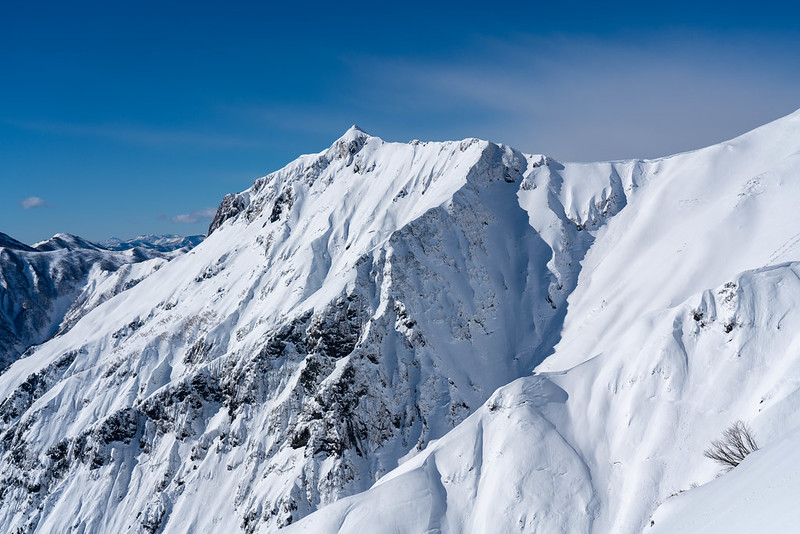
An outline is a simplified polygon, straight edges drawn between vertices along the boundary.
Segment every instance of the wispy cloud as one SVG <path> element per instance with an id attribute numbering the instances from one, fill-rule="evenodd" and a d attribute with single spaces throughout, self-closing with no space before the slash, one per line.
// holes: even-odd
<path id="1" fill-rule="evenodd" d="M 260 146 L 260 142 L 252 139 L 187 130 L 167 130 L 146 126 L 122 124 L 87 124 L 49 121 L 5 120 L 6 124 L 28 131 L 74 137 L 91 137 L 102 138 L 126 144 L 142 145 L 158 147 L 193 146 L 207 148 L 250 148 Z"/>
<path id="2" fill-rule="evenodd" d="M 32 209 L 46 206 L 47 204 L 44 199 L 36 196 L 32 196 L 22 200 L 20 203 L 23 209 L 24 210 L 28 210 Z"/>
<path id="3" fill-rule="evenodd" d="M 542 152 L 567 160 L 588 160 L 659 156 L 716 143 L 800 108 L 800 77 L 795 67 L 800 35 L 757 36 L 688 34 L 676 31 L 617 40 L 577 36 L 541 37 L 528 35 L 502 40 L 484 40 L 445 59 L 366 57 L 348 59 L 355 86 L 346 104 L 358 116 L 370 116 L 365 125 L 379 136 L 383 128 L 435 139 L 475 136 L 505 142 L 525 151 Z"/>
<path id="4" fill-rule="evenodd" d="M 193 224 L 198 222 L 207 221 L 213 218 L 216 213 L 216 209 L 211 207 L 193 211 L 189 213 L 176 215 L 171 217 L 162 216 L 162 218 L 167 218 L 175 223 L 184 224 Z"/>

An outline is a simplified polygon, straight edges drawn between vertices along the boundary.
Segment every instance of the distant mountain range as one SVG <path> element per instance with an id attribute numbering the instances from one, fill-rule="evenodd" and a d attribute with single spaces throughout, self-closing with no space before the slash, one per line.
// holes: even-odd
<path id="1" fill-rule="evenodd" d="M 122 240 L 118 238 L 112 238 L 98 243 L 99 246 L 111 250 L 125 250 L 137 247 L 156 250 L 163 252 L 168 252 L 183 248 L 191 249 L 198 245 L 204 240 L 205 236 L 201 235 L 186 236 L 170 235 L 145 235 L 126 240 Z"/>
<path id="2" fill-rule="evenodd" d="M 144 236 L 126 241 L 114 239 L 102 244 L 95 244 L 74 235 L 58 234 L 49 239 L 29 246 L 0 232 L 0 372 L 29 348 L 43 342 L 59 332 L 63 332 L 74 324 L 83 314 L 120 291 L 131 287 L 176 254 L 186 252 L 202 240 L 204 236 Z"/>
<path id="3" fill-rule="evenodd" d="M 568 164 L 487 141 L 389 143 L 353 127 L 324 152 L 306 155 L 222 201 L 205 239 L 190 250 L 175 236 L 93 244 L 62 234 L 31 247 L 0 234 L 0 298 L 5 370 L 0 377 L 0 532 L 141 532 L 470 533 L 503 532 L 559 533 L 791 532 L 797 527 L 800 471 L 800 116 L 798 112 L 733 140 L 696 151 L 659 159 Z M 703 452 L 737 420 L 747 421 L 761 449 L 725 475 Z"/>

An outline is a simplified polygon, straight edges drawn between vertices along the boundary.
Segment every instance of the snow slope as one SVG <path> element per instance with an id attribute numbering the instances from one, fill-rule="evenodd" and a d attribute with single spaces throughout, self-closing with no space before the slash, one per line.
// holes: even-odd
<path id="1" fill-rule="evenodd" d="M 698 534 L 717 532 L 726 532 L 732 534 L 744 534 L 754 532 L 795 532 L 800 521 L 800 510 L 797 506 L 797 496 L 800 492 L 800 448 L 796 431 L 764 450 L 753 453 L 733 471 L 724 477 L 667 501 L 654 517 L 651 533 Z"/>
<path id="2" fill-rule="evenodd" d="M 652 331 L 636 353 L 620 349 L 610 357 L 603 355 L 566 372 L 539 373 L 501 388 L 475 414 L 435 444 L 382 479 L 369 492 L 337 502 L 295 525 L 298 532 L 421 532 L 419 525 L 409 522 L 403 509 L 430 510 L 419 519 L 446 532 L 485 532 L 491 524 L 500 532 L 641 532 L 651 521 L 660 524 L 659 514 L 651 517 L 659 504 L 692 487 L 712 481 L 721 485 L 729 475 L 713 480 L 719 468 L 703 456 L 703 451 L 734 419 L 750 420 L 764 449 L 800 424 L 796 407 L 800 382 L 799 336 L 800 316 L 794 304 L 800 295 L 800 264 L 793 263 L 746 273 L 734 280 L 736 290 L 723 286 L 693 298 L 647 322 Z M 753 473 L 755 493 L 775 485 L 774 479 Z M 725 333 L 726 319 L 722 312 L 730 312 L 740 323 L 733 332 Z M 772 520 L 785 523 L 797 514 L 791 505 Z M 658 532 L 672 532 L 671 525 Z"/>
<path id="3" fill-rule="evenodd" d="M 305 156 L 222 201 L 205 242 L 80 317 L 68 331 L 36 348 L 0 376 L 0 529 L 7 531 L 176 532 L 196 531 L 291 532 L 638 532 L 681 517 L 671 506 L 693 507 L 695 491 L 716 488 L 759 456 L 707 486 L 718 470 L 701 452 L 736 418 L 751 421 L 766 457 L 797 426 L 799 265 L 792 199 L 800 198 L 800 112 L 718 146 L 654 161 L 566 164 L 475 139 L 446 143 L 387 143 L 353 128 L 322 153 Z"/>

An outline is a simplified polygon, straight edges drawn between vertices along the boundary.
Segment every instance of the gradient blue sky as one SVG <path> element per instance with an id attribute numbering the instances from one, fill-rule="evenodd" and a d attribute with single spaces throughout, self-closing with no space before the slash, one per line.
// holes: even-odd
<path id="1" fill-rule="evenodd" d="M 214 208 L 225 193 L 238 191 L 301 154 L 325 149 L 353 123 L 389 141 L 486 138 L 564 160 L 593 160 L 659 156 L 717 143 L 800 108 L 800 7 L 790 2 L 731 3 L 563 2 L 334 2 L 273 5 L 267 2 L 75 2 L 5 2 L 0 9 L 0 230 L 30 244 L 62 231 L 96 240 L 148 233 L 204 233 Z"/>

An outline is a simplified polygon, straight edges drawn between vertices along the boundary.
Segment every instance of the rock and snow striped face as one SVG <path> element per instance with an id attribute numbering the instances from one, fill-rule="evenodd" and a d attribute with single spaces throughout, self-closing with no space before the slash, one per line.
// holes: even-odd
<path id="1" fill-rule="evenodd" d="M 96 309 L 76 316 L 71 329 L 37 348 L 0 377 L 0 460 L 3 464 L 0 527 L 52 530 L 67 516 L 73 527 L 96 531 L 212 531 L 221 523 L 245 532 L 272 531 L 312 514 L 293 528 L 307 532 L 441 529 L 446 532 L 523 531 L 609 532 L 641 530 L 670 486 L 706 481 L 714 466 L 705 467 L 702 451 L 729 419 L 755 419 L 756 430 L 774 436 L 792 395 L 776 373 L 765 372 L 759 349 L 769 346 L 791 354 L 795 265 L 739 273 L 793 258 L 793 211 L 784 209 L 800 194 L 793 180 L 798 117 L 790 117 L 724 145 L 660 160 L 568 165 L 482 141 L 391 144 L 352 128 L 326 152 L 302 157 L 221 203 L 206 241 L 127 288 L 135 273 L 97 282 L 84 301 Z M 754 394 L 770 403 L 771 415 L 756 418 Z M 776 363 L 782 376 L 796 376 L 793 358 Z"/>

